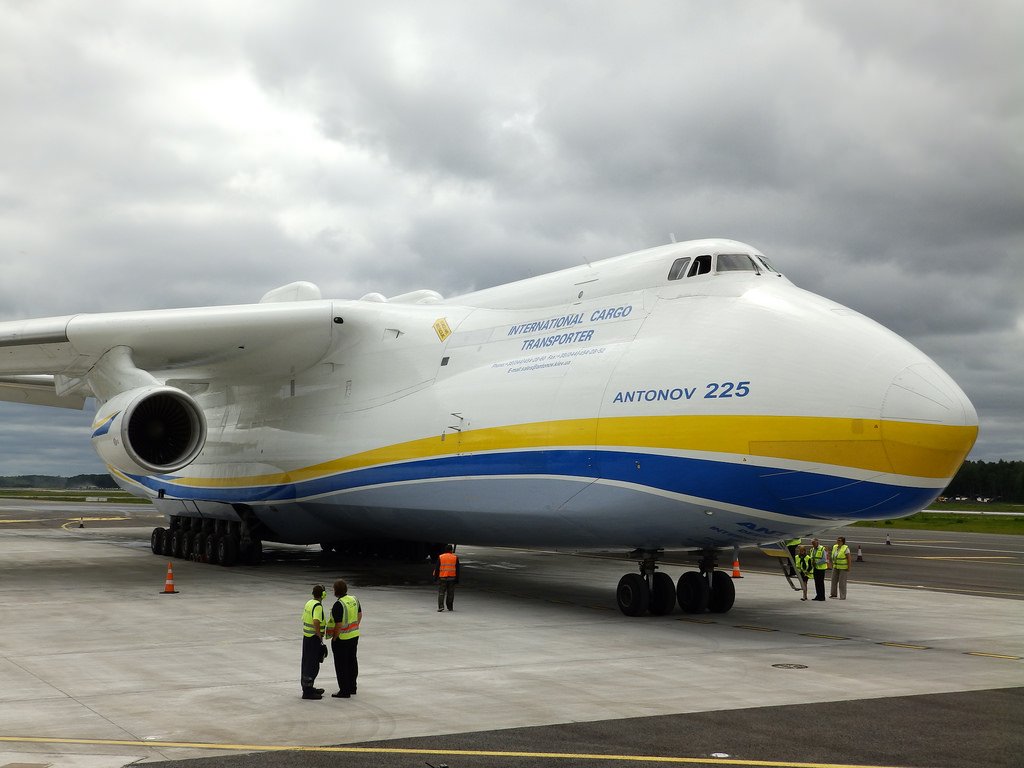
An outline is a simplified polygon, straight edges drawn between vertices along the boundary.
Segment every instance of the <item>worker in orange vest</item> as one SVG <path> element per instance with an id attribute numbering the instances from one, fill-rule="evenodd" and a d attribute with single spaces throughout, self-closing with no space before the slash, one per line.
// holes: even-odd
<path id="1" fill-rule="evenodd" d="M 437 565 L 433 574 L 435 580 L 439 583 L 438 598 L 438 612 L 443 611 L 446 603 L 448 611 L 453 611 L 454 589 L 459 580 L 460 570 L 460 565 L 458 556 L 454 554 L 454 546 L 447 545 L 444 552 L 440 554 Z"/>

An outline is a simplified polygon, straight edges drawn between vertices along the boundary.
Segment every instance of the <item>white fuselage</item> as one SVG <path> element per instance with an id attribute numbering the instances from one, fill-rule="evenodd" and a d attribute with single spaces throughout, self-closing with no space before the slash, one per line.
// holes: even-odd
<path id="1" fill-rule="evenodd" d="M 243 504 L 284 541 L 303 543 L 367 536 L 459 543 L 632 548 L 715 547 L 786 539 L 861 519 L 893 517 L 918 511 L 940 493 L 972 446 L 978 423 L 973 407 L 954 382 L 914 346 L 860 314 L 798 288 L 757 260 L 757 269 L 668 278 L 678 258 L 758 253 L 740 242 L 713 240 L 669 245 L 444 301 L 416 294 L 418 301 L 306 301 L 332 329 L 318 362 L 292 375 L 211 380 L 193 394 L 206 415 L 208 437 L 200 457 L 175 475 L 117 476 L 123 486 L 154 498 L 165 513 L 231 516 Z M 170 370 L 157 378 L 173 385 L 176 374 Z"/>

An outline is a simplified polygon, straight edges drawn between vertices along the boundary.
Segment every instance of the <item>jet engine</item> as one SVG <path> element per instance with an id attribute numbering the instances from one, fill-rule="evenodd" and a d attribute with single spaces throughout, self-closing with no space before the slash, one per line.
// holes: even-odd
<path id="1" fill-rule="evenodd" d="M 103 404 L 97 412 L 92 438 L 94 448 L 107 464 L 127 474 L 148 475 L 172 473 L 190 464 L 204 448 L 207 434 L 206 420 L 202 410 L 191 396 L 173 387 L 156 385 L 137 388 L 120 393 Z"/>

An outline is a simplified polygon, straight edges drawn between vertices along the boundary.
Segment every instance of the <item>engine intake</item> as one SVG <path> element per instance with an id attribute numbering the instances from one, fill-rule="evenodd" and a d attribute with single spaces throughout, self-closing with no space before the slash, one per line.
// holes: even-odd
<path id="1" fill-rule="evenodd" d="M 171 473 L 184 468 L 197 457 L 205 445 L 207 433 L 206 421 L 201 408 L 188 394 L 176 388 L 165 386 L 150 386 L 123 392 L 103 404 L 97 413 L 92 437 L 94 447 L 105 462 L 125 473 L 147 475 Z"/>

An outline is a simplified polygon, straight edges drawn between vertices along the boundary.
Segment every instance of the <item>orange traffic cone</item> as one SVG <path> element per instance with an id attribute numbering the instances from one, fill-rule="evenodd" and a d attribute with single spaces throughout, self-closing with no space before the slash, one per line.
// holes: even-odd
<path id="1" fill-rule="evenodd" d="M 177 590 L 175 589 L 173 573 L 172 563 L 168 562 L 167 572 L 164 590 L 159 594 L 178 594 Z"/>
<path id="2" fill-rule="evenodd" d="M 737 555 L 733 562 L 731 578 L 736 579 L 743 578 L 740 569 L 739 560 Z"/>

